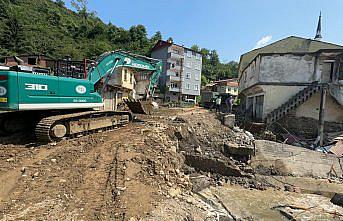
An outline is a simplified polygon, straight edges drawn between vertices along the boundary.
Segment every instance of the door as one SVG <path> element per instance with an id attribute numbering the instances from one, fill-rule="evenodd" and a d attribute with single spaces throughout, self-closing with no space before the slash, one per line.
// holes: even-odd
<path id="1" fill-rule="evenodd" d="M 255 99 L 256 99 L 255 104 L 255 110 L 254 117 L 257 122 L 262 122 L 263 116 L 263 109 L 264 99 L 264 95 L 259 95 L 261 96 L 256 96 Z"/>

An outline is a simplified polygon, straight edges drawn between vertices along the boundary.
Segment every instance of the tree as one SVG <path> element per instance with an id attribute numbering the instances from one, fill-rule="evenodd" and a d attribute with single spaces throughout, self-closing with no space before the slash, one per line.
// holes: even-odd
<path id="1" fill-rule="evenodd" d="M 93 17 L 97 14 L 94 11 L 90 12 L 89 12 L 87 7 L 88 3 L 88 0 L 72 0 L 71 3 L 72 7 L 77 10 L 78 13 L 85 19 L 87 19 L 91 14 L 91 17 Z"/>
<path id="2" fill-rule="evenodd" d="M 63 0 L 56 0 L 55 2 L 58 6 L 63 7 L 65 6 L 65 1 Z"/>
<path id="3" fill-rule="evenodd" d="M 162 35 L 160 31 L 157 31 L 152 37 L 150 41 L 151 41 L 152 44 L 155 44 L 157 41 L 162 40 Z"/>
<path id="4" fill-rule="evenodd" d="M 25 49 L 25 39 L 23 33 L 23 28 L 19 21 L 16 17 L 12 17 L 6 20 L 4 28 L 0 37 L 0 45 L 9 51 L 13 53 L 21 53 L 26 52 Z"/>
<path id="5" fill-rule="evenodd" d="M 200 49 L 198 45 L 194 45 L 190 48 L 195 51 L 200 52 Z"/>

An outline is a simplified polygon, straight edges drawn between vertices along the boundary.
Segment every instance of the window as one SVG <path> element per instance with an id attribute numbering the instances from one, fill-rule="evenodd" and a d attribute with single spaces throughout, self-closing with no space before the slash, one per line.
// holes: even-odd
<path id="1" fill-rule="evenodd" d="M 178 86 L 178 84 L 174 82 L 171 82 L 170 87 L 173 88 L 177 88 Z"/>
<path id="2" fill-rule="evenodd" d="M 186 73 L 186 79 L 191 79 L 191 74 L 190 73 Z"/>
<path id="3" fill-rule="evenodd" d="M 133 75 L 134 74 L 130 73 L 130 84 L 134 83 L 133 82 Z"/>
<path id="4" fill-rule="evenodd" d="M 194 85 L 194 90 L 197 91 L 199 90 L 199 85 L 195 84 L 197 85 Z"/>
<path id="5" fill-rule="evenodd" d="M 4 58 L 0 58 L 0 63 L 6 64 L 4 63 L 6 63 L 6 59 Z"/>
<path id="6" fill-rule="evenodd" d="M 201 60 L 201 54 L 196 54 L 196 58 L 197 60 Z"/>
<path id="7" fill-rule="evenodd" d="M 125 83 L 127 80 L 127 76 L 128 72 L 127 69 L 124 69 L 124 79 Z"/>
<path id="8" fill-rule="evenodd" d="M 31 65 L 36 65 L 37 63 L 37 58 L 28 58 L 28 64 Z"/>
<path id="9" fill-rule="evenodd" d="M 175 72 L 175 76 L 178 77 L 179 76 L 179 72 Z"/>
<path id="10" fill-rule="evenodd" d="M 177 66 L 181 66 L 181 60 L 177 59 L 179 60 L 176 60 L 176 64 Z"/>
<path id="11" fill-rule="evenodd" d="M 190 84 L 188 82 L 186 85 L 186 89 L 189 90 L 190 90 Z"/>
<path id="12" fill-rule="evenodd" d="M 200 64 L 196 64 L 195 66 L 195 70 L 201 70 Z"/>
<path id="13" fill-rule="evenodd" d="M 195 58 L 196 56 L 196 52 L 192 52 L 192 54 Z"/>
<path id="14" fill-rule="evenodd" d="M 191 68 L 191 62 L 189 61 L 186 63 L 186 67 Z"/>
<path id="15" fill-rule="evenodd" d="M 201 79 L 199 78 L 200 74 L 196 73 L 195 76 L 195 80 L 199 81 L 197 80 Z"/>
<path id="16" fill-rule="evenodd" d="M 187 51 L 187 57 L 191 58 L 192 56 L 192 52 L 191 51 Z"/>
<path id="17" fill-rule="evenodd" d="M 343 63 L 340 63 L 339 66 L 338 80 L 343 80 Z"/>

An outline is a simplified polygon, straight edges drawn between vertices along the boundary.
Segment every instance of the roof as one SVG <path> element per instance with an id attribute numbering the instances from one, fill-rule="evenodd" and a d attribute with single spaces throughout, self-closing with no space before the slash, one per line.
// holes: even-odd
<path id="1" fill-rule="evenodd" d="M 192 51 L 199 54 L 203 54 L 202 53 L 194 50 L 190 48 L 188 48 L 182 45 L 180 45 L 173 43 L 168 42 L 163 40 L 159 40 L 154 46 L 151 50 L 152 51 L 156 50 L 160 48 L 169 47 L 173 45 L 174 45 L 184 48 L 184 49 Z"/>
<path id="2" fill-rule="evenodd" d="M 232 79 L 227 79 L 215 81 L 213 83 L 217 85 L 225 85 L 233 87 L 238 87 L 238 82 L 236 78 Z"/>
<path id="3" fill-rule="evenodd" d="M 239 66 L 239 72 L 243 71 L 259 54 L 270 53 L 268 54 L 291 53 L 314 53 L 319 51 L 322 49 L 343 49 L 343 46 L 326 42 L 310 39 L 294 36 L 289 37 L 285 38 L 268 45 L 251 51 L 241 55 Z"/>

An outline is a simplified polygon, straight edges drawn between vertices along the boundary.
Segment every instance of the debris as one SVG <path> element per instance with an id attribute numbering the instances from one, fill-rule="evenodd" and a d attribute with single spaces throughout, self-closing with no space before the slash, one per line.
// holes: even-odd
<path id="1" fill-rule="evenodd" d="M 9 158 L 5 160 L 8 162 L 14 162 L 16 160 L 13 158 Z"/>
<path id="2" fill-rule="evenodd" d="M 253 155 L 254 151 L 254 150 L 253 146 L 247 145 L 246 145 L 243 146 L 236 143 L 230 142 L 224 144 L 224 151 L 223 151 L 226 156 L 245 156 L 249 157 Z"/>
<path id="3" fill-rule="evenodd" d="M 343 140 L 340 140 L 328 150 L 329 152 L 334 154 L 339 157 L 342 157 L 343 155 Z"/>
<path id="4" fill-rule="evenodd" d="M 333 198 L 329 201 L 336 205 L 343 207 L 343 194 L 339 194 L 337 193 L 332 197 Z"/>

